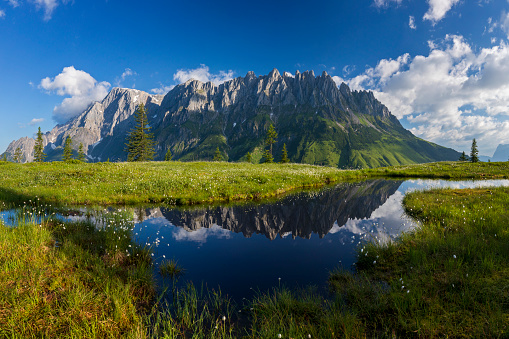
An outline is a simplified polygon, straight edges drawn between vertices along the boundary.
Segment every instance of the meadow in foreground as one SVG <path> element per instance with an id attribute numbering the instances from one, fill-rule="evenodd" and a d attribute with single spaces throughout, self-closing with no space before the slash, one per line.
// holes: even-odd
<path id="1" fill-rule="evenodd" d="M 197 290 L 192 284 L 176 290 L 170 282 L 165 300 L 155 298 L 150 253 L 134 245 L 130 238 L 129 227 L 124 222 L 129 216 L 110 216 L 99 229 L 87 223 L 64 223 L 51 218 L 41 220 L 37 215 L 52 215 L 52 207 L 25 207 L 25 217 L 19 218 L 17 227 L 0 226 L 0 336 L 15 337 L 55 337 L 223 338 L 282 338 L 397 337 L 417 336 L 428 337 L 502 337 L 508 334 L 509 276 L 509 230 L 509 188 L 446 190 L 410 193 L 404 200 L 406 212 L 421 221 L 422 225 L 412 233 L 404 234 L 395 244 L 368 244 L 358 250 L 357 272 L 334 271 L 330 277 L 331 295 L 325 298 L 312 290 L 290 291 L 282 286 L 236 306 L 217 291 Z M 175 261 L 168 264 L 169 272 L 182 272 Z"/>

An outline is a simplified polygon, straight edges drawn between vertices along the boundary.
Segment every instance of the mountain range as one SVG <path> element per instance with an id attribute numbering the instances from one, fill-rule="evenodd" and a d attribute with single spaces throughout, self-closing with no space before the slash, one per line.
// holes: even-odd
<path id="1" fill-rule="evenodd" d="M 346 168 L 371 167 L 449 160 L 458 160 L 460 154 L 452 149 L 443 147 L 416 137 L 402 126 L 396 117 L 369 91 L 353 91 L 344 83 L 338 87 L 330 75 L 325 72 L 318 76 L 311 71 L 280 74 L 275 68 L 268 75 L 256 76 L 253 72 L 218 85 L 191 80 L 176 86 L 165 95 L 154 95 L 135 89 L 115 88 L 100 102 L 93 103 L 82 113 L 64 124 L 58 125 L 42 136 L 47 160 L 61 160 L 65 139 L 70 135 L 75 150 L 83 143 L 89 161 L 124 161 L 128 158 L 124 149 L 128 133 L 135 125 L 133 113 L 142 102 L 147 109 L 149 122 L 156 144 L 156 160 L 162 160 L 169 148 L 175 160 L 187 161 L 198 160 L 211 160 L 217 147 L 227 161 L 244 161 L 248 152 L 252 154 L 252 162 L 261 162 L 266 131 L 272 123 L 278 134 L 277 142 L 274 146 L 274 157 L 277 162 L 284 143 L 287 147 L 290 161 Z M 33 160 L 34 138 L 25 137 L 11 143 L 5 153 L 11 160 L 17 148 L 21 149 L 25 163 Z"/>

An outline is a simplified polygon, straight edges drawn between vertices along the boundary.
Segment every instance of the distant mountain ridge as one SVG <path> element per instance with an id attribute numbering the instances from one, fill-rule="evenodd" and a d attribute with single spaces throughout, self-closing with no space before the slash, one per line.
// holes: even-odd
<path id="1" fill-rule="evenodd" d="M 369 91 L 351 91 L 344 82 L 339 88 L 330 75 L 324 72 L 318 77 L 311 71 L 291 75 L 285 72 L 282 76 L 275 68 L 267 75 L 258 77 L 252 72 L 217 86 L 210 82 L 205 83 L 195 80 L 190 80 L 175 87 L 165 95 L 153 95 L 134 89 L 115 88 L 100 102 L 94 103 L 81 114 L 63 125 L 59 125 L 44 135 L 45 151 L 48 155 L 48 160 L 60 160 L 64 141 L 68 135 L 73 139 L 75 150 L 82 142 L 91 161 L 124 161 L 127 157 L 124 148 L 127 134 L 134 125 L 133 113 L 141 102 L 147 107 L 149 123 L 155 136 L 156 146 L 156 160 L 162 160 L 166 151 L 170 149 L 175 160 L 211 160 L 218 146 L 225 159 L 232 161 L 244 160 L 248 151 L 252 154 L 253 161 L 257 163 L 261 159 L 265 134 L 270 124 L 274 124 L 279 136 L 273 152 L 277 162 L 282 146 L 286 144 L 291 161 L 342 167 L 371 167 L 459 159 L 459 152 L 419 139 L 402 127 L 397 118 Z M 9 156 L 13 155 L 17 147 L 21 149 L 26 161 L 32 161 L 34 139 L 22 138 L 11 143 L 6 151 Z"/>

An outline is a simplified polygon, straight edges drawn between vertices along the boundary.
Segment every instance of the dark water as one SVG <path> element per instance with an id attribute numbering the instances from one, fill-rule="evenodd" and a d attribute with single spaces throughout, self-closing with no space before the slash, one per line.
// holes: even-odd
<path id="1" fill-rule="evenodd" d="M 395 238 L 402 232 L 410 230 L 417 225 L 404 215 L 401 203 L 405 193 L 411 190 L 433 187 L 464 187 L 509 185 L 509 180 L 466 181 L 458 182 L 434 180 L 420 180 L 398 181 L 380 179 L 356 183 L 346 183 L 314 192 L 305 192 L 285 197 L 273 203 L 253 205 L 204 207 L 195 209 L 140 208 L 126 211 L 135 220 L 131 225 L 134 238 L 138 243 L 152 247 L 156 273 L 157 266 L 162 260 L 175 258 L 186 271 L 180 282 L 191 281 L 197 286 L 204 284 L 210 288 L 221 287 L 222 292 L 238 299 L 251 297 L 256 289 L 263 291 L 280 284 L 293 288 L 314 285 L 324 291 L 329 272 L 338 267 L 354 269 L 356 249 L 367 241 L 384 242 Z M 0 214 L 8 225 L 13 212 L 7 211 Z M 83 215 L 68 218 L 85 218 Z"/>

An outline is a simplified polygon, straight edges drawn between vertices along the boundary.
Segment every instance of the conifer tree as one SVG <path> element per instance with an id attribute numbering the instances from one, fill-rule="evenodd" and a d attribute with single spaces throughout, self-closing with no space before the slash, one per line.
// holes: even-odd
<path id="1" fill-rule="evenodd" d="M 153 138 L 153 134 L 149 133 L 150 129 L 148 122 L 147 113 L 143 104 L 140 104 L 135 113 L 135 118 L 136 126 L 129 132 L 125 150 L 128 154 L 127 161 L 146 161 L 153 160 L 155 152 Z"/>
<path id="2" fill-rule="evenodd" d="M 246 157 L 246 162 L 251 163 L 252 161 L 252 156 L 250 152 L 247 152 Z"/>
<path id="3" fill-rule="evenodd" d="M 478 150 L 477 145 L 475 137 L 472 142 L 470 157 L 470 161 L 473 163 L 479 162 L 478 154 Z"/>
<path id="4" fill-rule="evenodd" d="M 223 157 L 221 151 L 220 152 L 219 147 L 217 147 L 215 151 L 213 161 L 223 161 Z"/>
<path id="5" fill-rule="evenodd" d="M 165 156 L 165 161 L 171 161 L 172 159 L 172 154 L 170 148 L 168 148 L 168 149 Z"/>
<path id="6" fill-rule="evenodd" d="M 460 155 L 459 161 L 468 161 L 468 159 L 464 151 L 463 150 L 461 157 Z"/>
<path id="7" fill-rule="evenodd" d="M 273 150 L 273 144 L 275 143 L 278 136 L 272 123 L 270 125 L 266 135 L 265 142 L 266 147 L 269 147 L 269 149 L 264 151 L 264 156 L 263 154 L 264 162 L 267 163 L 272 163 L 274 158 L 273 157 L 272 148 Z"/>
<path id="8" fill-rule="evenodd" d="M 72 140 L 69 135 L 67 137 L 64 144 L 63 159 L 63 161 L 68 162 L 72 159 Z"/>
<path id="9" fill-rule="evenodd" d="M 263 158 L 265 163 L 273 163 L 274 161 L 274 159 L 271 153 L 268 149 L 265 149 L 263 153 Z"/>
<path id="10" fill-rule="evenodd" d="M 80 143 L 78 150 L 78 156 L 77 160 L 82 161 L 86 161 L 85 153 L 84 151 L 84 147 L 82 143 Z"/>
<path id="11" fill-rule="evenodd" d="M 281 163 L 288 163 L 290 162 L 290 158 L 289 160 L 287 151 L 286 147 L 286 144 L 283 145 L 281 160 Z"/>
<path id="12" fill-rule="evenodd" d="M 38 130 L 35 144 L 34 149 L 34 161 L 37 162 L 43 162 L 46 157 L 46 155 L 44 152 L 43 140 L 42 135 L 41 129 L 39 126 Z"/>
<path id="13" fill-rule="evenodd" d="M 22 161 L 22 152 L 20 148 L 21 147 L 17 147 L 14 154 L 13 159 L 13 161 L 17 163 L 21 163 Z"/>

